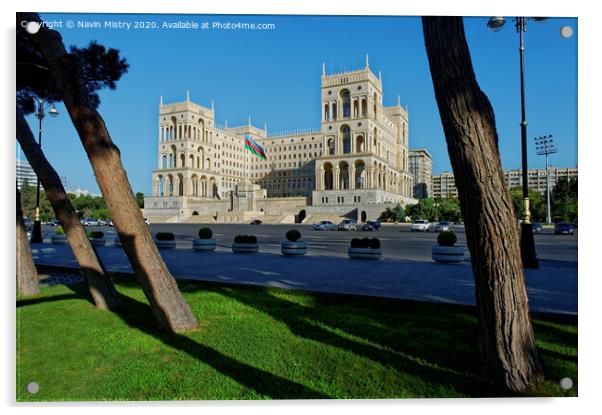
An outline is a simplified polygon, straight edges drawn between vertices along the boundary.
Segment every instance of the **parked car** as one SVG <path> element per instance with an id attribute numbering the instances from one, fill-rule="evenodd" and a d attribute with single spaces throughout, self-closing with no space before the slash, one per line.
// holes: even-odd
<path id="1" fill-rule="evenodd" d="M 337 227 L 333 222 L 329 221 L 321 221 L 313 224 L 312 229 L 315 230 L 327 231 L 328 230 L 335 230 Z"/>
<path id="2" fill-rule="evenodd" d="M 252 225 L 258 225 L 262 224 L 262 221 L 257 219 L 253 220 L 249 223 Z"/>
<path id="3" fill-rule="evenodd" d="M 90 219 L 88 222 L 88 226 L 100 226 L 100 222 L 98 220 L 94 219 Z"/>
<path id="4" fill-rule="evenodd" d="M 356 229 L 356 223 L 354 220 L 350 219 L 343 219 L 338 225 L 338 230 L 342 230 L 351 231 L 351 230 L 355 231 Z"/>
<path id="5" fill-rule="evenodd" d="M 368 221 L 362 226 L 361 230 L 364 231 L 380 231 L 381 229 L 381 223 L 378 221 Z"/>
<path id="6" fill-rule="evenodd" d="M 55 227 L 60 225 L 60 221 L 58 219 L 54 219 L 49 222 L 50 227 L 51 226 L 54 226 Z"/>
<path id="7" fill-rule="evenodd" d="M 573 235 L 574 233 L 574 229 L 572 225 L 572 224 L 564 222 L 560 222 L 555 225 L 555 227 L 554 231 L 555 235 Z"/>
<path id="8" fill-rule="evenodd" d="M 30 218 L 26 217 L 23 218 L 24 226 L 25 230 L 28 231 L 32 229 L 33 227 L 33 222 Z"/>
<path id="9" fill-rule="evenodd" d="M 542 229 L 542 227 L 540 223 L 535 221 L 533 222 L 532 223 L 532 227 L 533 233 L 541 233 Z"/>
<path id="10" fill-rule="evenodd" d="M 436 226 L 435 224 L 434 231 L 436 232 L 449 231 L 451 227 L 451 223 L 448 221 L 440 221 Z"/>
<path id="11" fill-rule="evenodd" d="M 150 225 L 150 221 L 146 218 L 144 218 L 144 222 L 146 225 Z M 113 226 L 112 220 L 111 222 L 110 220 L 110 225 L 108 226 Z"/>
<path id="12" fill-rule="evenodd" d="M 417 220 L 412 224 L 411 229 L 412 232 L 416 232 L 420 231 L 425 232 L 429 231 L 431 227 L 431 223 L 427 220 Z"/>

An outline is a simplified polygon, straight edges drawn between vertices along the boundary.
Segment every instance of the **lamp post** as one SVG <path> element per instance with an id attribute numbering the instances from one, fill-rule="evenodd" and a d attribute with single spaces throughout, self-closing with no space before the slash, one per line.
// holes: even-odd
<path id="1" fill-rule="evenodd" d="M 547 219 L 546 221 L 549 225 L 551 222 L 551 214 L 550 191 L 550 182 L 548 160 L 549 154 L 557 153 L 557 149 L 553 141 L 553 135 L 544 135 L 546 136 L 537 137 L 535 138 L 536 148 L 537 155 L 545 155 L 546 183 L 546 191 L 547 195 L 546 199 L 547 207 Z"/>
<path id="2" fill-rule="evenodd" d="M 33 230 L 32 229 L 31 243 L 42 243 L 43 241 L 41 229 L 40 206 L 40 179 L 36 176 L 37 180 L 36 189 L 36 205 Z M 38 144 L 41 149 L 42 141 L 42 121 L 45 116 L 45 105 L 47 104 L 46 100 L 41 100 L 34 96 L 37 106 L 37 110 L 35 114 L 39 121 L 39 129 Z M 60 114 L 54 105 L 49 108 L 48 113 L 51 117 L 55 117 Z"/>
<path id="3" fill-rule="evenodd" d="M 522 166 L 522 186 L 524 213 L 521 225 L 521 236 L 520 243 L 522 263 L 525 268 L 539 268 L 539 262 L 536 254 L 533 235 L 531 218 L 530 205 L 528 194 L 528 177 L 527 154 L 527 127 L 525 107 L 524 68 L 524 34 L 526 31 L 527 17 L 515 17 L 514 19 L 516 30 L 519 36 L 520 76 L 521 110 L 521 144 Z M 493 31 L 498 31 L 505 25 L 505 18 L 497 16 L 490 18 L 487 24 L 488 28 Z M 531 20 L 536 21 L 541 21 L 547 19 L 542 17 L 532 17 Z"/>

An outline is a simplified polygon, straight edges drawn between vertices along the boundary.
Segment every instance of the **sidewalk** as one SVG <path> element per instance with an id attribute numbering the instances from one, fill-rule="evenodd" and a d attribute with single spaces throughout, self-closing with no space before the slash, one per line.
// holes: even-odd
<path id="1" fill-rule="evenodd" d="M 227 247 L 219 247 L 217 252 L 202 253 L 181 249 L 160 251 L 173 277 L 224 283 L 247 284 L 322 292 L 352 294 L 471 305 L 475 303 L 474 284 L 470 262 L 453 265 L 445 265 L 427 261 L 392 260 L 384 258 L 377 262 L 316 255 L 292 258 L 270 253 L 248 254 L 234 254 L 227 251 Z M 577 314 L 577 264 L 573 262 L 542 260 L 539 270 L 525 270 L 531 311 L 567 314 Z M 77 269 L 78 265 L 68 245 L 34 244 L 32 248 L 35 263 L 39 265 L 57 266 Z M 109 272 L 133 273 L 123 249 L 111 246 L 96 248 Z"/>

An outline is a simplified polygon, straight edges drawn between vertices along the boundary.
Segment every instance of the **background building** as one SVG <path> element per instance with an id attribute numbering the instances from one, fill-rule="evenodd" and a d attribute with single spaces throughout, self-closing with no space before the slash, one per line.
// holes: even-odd
<path id="1" fill-rule="evenodd" d="M 452 197 L 457 197 L 457 191 L 453 174 L 446 172 L 439 175 L 433 176 L 433 198 Z M 546 169 L 530 169 L 528 172 L 529 188 L 544 195 L 546 188 Z M 564 177 L 570 180 L 578 178 L 578 168 L 565 168 L 549 167 L 550 179 L 550 188 L 553 189 L 559 179 Z M 515 169 L 513 170 L 508 170 L 504 172 L 506 182 L 509 188 L 522 187 L 522 169 Z"/>
<path id="2" fill-rule="evenodd" d="M 413 197 L 418 199 L 423 198 L 428 198 L 432 196 L 432 155 L 425 149 L 415 149 L 409 151 L 409 166 L 413 179 Z"/>
<path id="3" fill-rule="evenodd" d="M 23 159 L 16 159 L 16 175 L 17 185 L 20 190 L 26 181 L 30 186 L 35 186 L 37 182 L 37 177 L 33 169 L 27 161 Z"/>
<path id="4" fill-rule="evenodd" d="M 166 104 L 160 103 L 159 116 L 157 169 L 153 171 L 153 196 L 145 198 L 145 214 L 157 221 L 185 221 L 190 220 L 245 221 L 249 217 L 263 216 L 268 221 L 301 221 L 312 214 L 314 220 L 329 216 L 352 216 L 361 221 L 378 216 L 384 209 L 383 204 L 407 204 L 412 198 L 413 179 L 409 170 L 408 115 L 399 103 L 388 107 L 383 105 L 382 80 L 371 72 L 367 56 L 364 68 L 354 71 L 326 75 L 324 65 L 321 78 L 322 116 L 320 129 L 268 135 L 266 129 L 253 126 L 250 119 L 246 126 L 231 127 L 216 125 L 213 105 L 208 109 L 191 102 L 188 95 L 185 102 Z M 266 155 L 265 161 L 245 150 L 246 135 L 262 146 Z"/>
<path id="5" fill-rule="evenodd" d="M 432 175 L 432 198 L 457 198 L 458 194 L 453 173 L 448 172 L 444 172 L 439 175 Z"/>

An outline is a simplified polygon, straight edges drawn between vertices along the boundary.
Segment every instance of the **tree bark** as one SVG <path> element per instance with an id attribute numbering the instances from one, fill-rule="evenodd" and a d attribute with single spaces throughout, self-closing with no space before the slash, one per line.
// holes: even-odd
<path id="1" fill-rule="evenodd" d="M 46 158 L 40 147 L 36 142 L 27 122 L 18 108 L 16 122 L 17 138 L 25 155 L 40 181 L 52 206 L 56 216 L 64 229 L 74 255 L 80 266 L 81 271 L 88 284 L 92 298 L 97 308 L 102 309 L 109 309 L 116 308 L 119 304 L 119 295 L 115 289 L 112 280 L 104 268 L 87 236 L 86 232 L 79 219 L 66 193 L 58 175 Z"/>
<path id="2" fill-rule="evenodd" d="M 27 297 L 40 294 L 37 270 L 34 263 L 29 243 L 24 225 L 20 193 L 17 185 L 16 194 L 16 273 L 19 296 Z"/>
<path id="3" fill-rule="evenodd" d="M 521 391 L 543 379 L 531 323 L 520 251 L 518 230 L 511 198 L 505 182 L 497 143 L 498 139 L 493 109 L 487 97 L 480 89 L 473 70 L 471 58 L 465 36 L 462 17 L 422 17 L 424 37 L 437 102 L 464 217 L 467 243 L 471 254 L 476 290 L 480 349 L 488 378 L 515 391 Z"/>
<path id="4" fill-rule="evenodd" d="M 113 143 L 102 118 L 91 103 L 76 57 L 67 53 L 59 33 L 42 25 L 38 33 L 29 37 L 48 62 L 52 75 L 93 168 L 99 186 L 127 256 L 150 304 L 160 328 L 174 332 L 180 332 L 198 328 L 198 323 L 189 306 L 182 296 L 174 279 L 167 268 L 156 246 L 144 221 L 121 162 L 119 150 Z M 32 13 L 17 13 L 17 23 L 23 20 L 41 22 L 39 15 Z"/>

